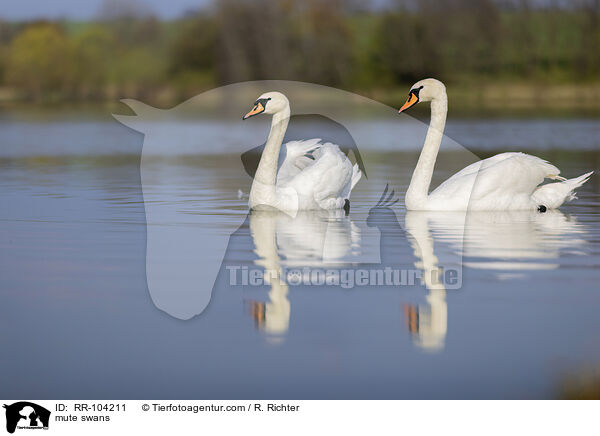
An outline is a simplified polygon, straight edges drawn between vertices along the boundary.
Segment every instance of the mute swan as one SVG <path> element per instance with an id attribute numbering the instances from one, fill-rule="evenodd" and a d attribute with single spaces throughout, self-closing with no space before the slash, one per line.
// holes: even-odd
<path id="1" fill-rule="evenodd" d="M 411 210 L 537 210 L 542 212 L 559 207 L 566 201 L 576 198 L 573 191 L 588 180 L 593 171 L 569 180 L 559 176 L 560 170 L 540 158 L 519 152 L 502 153 L 469 165 L 448 179 L 432 192 L 428 193 L 437 156 L 442 139 L 447 113 L 447 96 L 444 84 L 436 79 L 429 78 L 419 81 L 411 87 L 407 101 L 398 112 L 403 112 L 421 101 L 431 101 L 431 119 L 423 148 L 414 171 L 405 198 L 406 209 Z M 546 178 L 560 181 L 539 186 Z"/>
<path id="2" fill-rule="evenodd" d="M 319 138 L 302 141 L 291 141 L 286 144 L 286 157 L 278 171 L 278 160 L 281 147 L 290 117 L 290 105 L 286 96 L 278 92 L 268 92 L 257 98 L 252 109 L 243 118 L 243 120 L 262 113 L 273 115 L 270 132 L 255 174 L 249 197 L 249 209 L 274 208 L 285 211 L 324 209 L 345 209 L 348 213 L 350 205 L 349 199 L 350 193 L 362 175 L 357 164 L 353 166 L 349 159 L 342 153 L 337 145 L 330 143 L 321 143 Z"/>

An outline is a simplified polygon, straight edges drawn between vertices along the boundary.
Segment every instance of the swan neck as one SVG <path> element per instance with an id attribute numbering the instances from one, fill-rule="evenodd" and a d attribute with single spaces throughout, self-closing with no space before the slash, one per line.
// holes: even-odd
<path id="1" fill-rule="evenodd" d="M 276 178 L 278 165 L 279 155 L 281 147 L 289 121 L 290 111 L 289 107 L 273 115 L 269 136 L 265 145 L 255 176 L 254 183 L 259 183 L 264 186 L 274 186 L 276 182 Z"/>
<path id="2" fill-rule="evenodd" d="M 406 204 L 409 209 L 416 209 L 425 207 L 435 164 L 441 143 L 445 126 L 447 114 L 447 97 L 445 93 L 431 101 L 431 119 L 424 145 L 415 168 L 406 196 Z"/>

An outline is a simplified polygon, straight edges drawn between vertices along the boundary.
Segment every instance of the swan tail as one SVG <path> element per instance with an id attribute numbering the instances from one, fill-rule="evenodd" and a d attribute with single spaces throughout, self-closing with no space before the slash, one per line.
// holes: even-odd
<path id="1" fill-rule="evenodd" d="M 589 179 L 593 173 L 593 171 L 584 174 L 576 178 L 572 179 L 567 179 L 561 183 L 567 184 L 570 188 L 566 201 L 570 201 L 577 198 L 575 194 L 574 190 L 586 183 Z"/>
<path id="2" fill-rule="evenodd" d="M 575 178 L 571 179 L 558 178 L 560 179 L 565 179 L 556 183 L 549 183 L 538 188 L 531 196 L 538 206 L 545 206 L 546 208 L 553 209 L 557 208 L 565 202 L 573 200 L 577 198 L 574 191 L 588 181 L 593 172 L 592 171 Z"/>
<path id="3" fill-rule="evenodd" d="M 362 173 L 360 169 L 359 168 L 358 164 L 354 164 L 353 166 L 353 170 L 351 179 L 351 183 L 350 192 L 362 177 Z"/>

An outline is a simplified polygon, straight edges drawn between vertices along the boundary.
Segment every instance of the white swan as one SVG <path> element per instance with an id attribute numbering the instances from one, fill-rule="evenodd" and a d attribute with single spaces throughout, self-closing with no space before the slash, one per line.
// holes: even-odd
<path id="1" fill-rule="evenodd" d="M 252 110 L 243 117 L 244 120 L 255 115 L 262 113 L 273 115 L 270 132 L 253 181 L 249 198 L 249 209 L 275 208 L 284 211 L 324 209 L 328 210 L 341 209 L 349 210 L 349 197 L 352 189 L 361 177 L 361 172 L 356 164 L 354 166 L 337 145 L 330 143 L 321 143 L 319 138 L 302 141 L 291 141 L 286 144 L 286 157 L 278 172 L 279 154 L 290 116 L 290 105 L 286 96 L 278 92 L 268 92 L 260 96 L 256 101 Z"/>
<path id="2" fill-rule="evenodd" d="M 436 79 L 429 78 L 419 81 L 412 86 L 407 101 L 398 112 L 402 112 L 422 101 L 431 101 L 431 120 L 424 144 L 405 197 L 406 209 L 411 210 L 534 210 L 544 211 L 557 208 L 567 201 L 576 198 L 573 191 L 587 181 L 593 171 L 576 178 L 568 180 L 559 176 L 560 171 L 550 163 L 534 156 L 517 152 L 502 153 L 469 165 L 448 179 L 432 192 L 428 193 L 437 156 L 442 139 L 447 115 L 447 96 L 444 84 Z M 560 181 L 539 186 L 545 179 L 553 179 Z"/>

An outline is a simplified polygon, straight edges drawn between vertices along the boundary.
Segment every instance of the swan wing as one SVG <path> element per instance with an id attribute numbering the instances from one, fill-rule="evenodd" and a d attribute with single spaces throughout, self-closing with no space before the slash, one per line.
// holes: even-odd
<path id="1" fill-rule="evenodd" d="M 439 186 L 430 196 L 433 201 L 459 204 L 463 208 L 474 206 L 480 209 L 500 209 L 527 208 L 531 200 L 531 195 L 538 186 L 547 178 L 559 179 L 559 170 L 555 166 L 540 158 L 522 153 L 503 153 L 470 165 L 451 177 Z"/>
<path id="2" fill-rule="evenodd" d="M 539 159 L 519 152 L 505 152 L 493 156 L 476 162 L 464 168 L 445 181 L 448 182 L 455 178 L 460 178 L 464 176 L 471 175 L 474 173 L 478 173 L 480 169 L 490 167 L 495 164 L 499 163 L 507 159 L 517 156 L 528 156 L 537 159 Z"/>
<path id="3" fill-rule="evenodd" d="M 307 167 L 312 164 L 315 159 L 314 153 L 322 146 L 320 137 L 307 140 L 291 141 L 285 144 L 286 153 L 285 158 L 280 167 L 277 176 L 277 184 L 283 183 L 290 180 L 297 175 Z"/>
<path id="4" fill-rule="evenodd" d="M 475 184 L 472 195 L 476 200 L 488 196 L 500 195 L 523 194 L 530 196 L 538 186 L 547 178 L 557 179 L 560 172 L 558 168 L 544 160 L 537 157 L 522 153 L 513 153 L 513 155 L 501 160 L 489 162 L 487 158 L 484 160 L 479 171 L 476 175 Z"/>
<path id="5" fill-rule="evenodd" d="M 357 175 L 350 161 L 341 151 L 337 145 L 328 143 L 313 146 L 307 151 L 307 144 L 293 146 L 298 148 L 291 151 L 297 155 L 290 163 L 290 170 L 286 169 L 285 177 L 278 178 L 278 185 L 294 188 L 306 202 L 313 202 L 317 206 L 324 209 L 332 209 L 342 207 L 349 196 L 352 185 L 353 177 L 357 180 Z M 296 153 L 300 149 L 304 153 Z"/>

